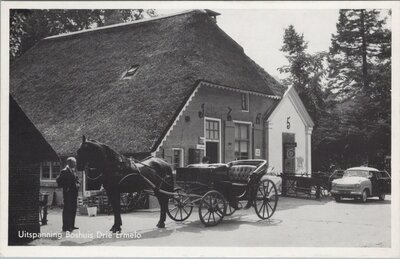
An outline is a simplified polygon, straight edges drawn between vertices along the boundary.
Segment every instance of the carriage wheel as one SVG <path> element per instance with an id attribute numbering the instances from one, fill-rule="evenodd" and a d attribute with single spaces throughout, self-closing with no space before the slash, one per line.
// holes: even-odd
<path id="1" fill-rule="evenodd" d="M 236 209 L 230 206 L 228 202 L 227 201 L 227 206 L 225 216 L 230 216 L 234 214 L 236 210 Z"/>
<path id="2" fill-rule="evenodd" d="M 257 192 L 254 204 L 255 211 L 259 218 L 263 219 L 267 219 L 271 217 L 274 213 L 276 209 L 278 198 L 277 190 L 275 184 L 270 180 L 266 179 L 262 181 L 261 180 L 257 188 Z"/>
<path id="3" fill-rule="evenodd" d="M 193 205 L 190 199 L 190 197 L 180 194 L 179 195 L 179 191 L 177 191 L 178 195 L 170 198 L 168 204 L 168 208 L 167 213 L 168 215 L 172 220 L 180 222 L 186 220 L 191 214 L 193 209 Z"/>
<path id="4" fill-rule="evenodd" d="M 199 217 L 202 223 L 206 226 L 214 226 L 220 223 L 226 213 L 227 205 L 226 207 L 226 202 L 224 196 L 219 192 L 214 190 L 206 193 L 201 199 L 199 205 Z"/>

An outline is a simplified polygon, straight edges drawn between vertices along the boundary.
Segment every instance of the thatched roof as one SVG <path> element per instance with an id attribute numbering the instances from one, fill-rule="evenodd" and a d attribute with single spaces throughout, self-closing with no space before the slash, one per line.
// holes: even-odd
<path id="1" fill-rule="evenodd" d="M 274 95 L 272 88 L 279 87 L 279 83 L 266 73 L 254 68 L 254 63 L 244 53 L 242 48 L 218 27 L 205 11 L 196 10 L 166 17 L 114 26 L 58 37 L 52 37 L 41 41 L 11 65 L 10 90 L 16 101 L 54 149 L 60 154 L 74 154 L 80 143 L 83 134 L 108 144 L 123 153 L 152 152 L 181 107 L 194 88 L 197 80 L 204 80 L 237 88 Z M 139 66 L 134 76 L 130 79 L 122 79 L 125 74 L 134 64 Z"/>

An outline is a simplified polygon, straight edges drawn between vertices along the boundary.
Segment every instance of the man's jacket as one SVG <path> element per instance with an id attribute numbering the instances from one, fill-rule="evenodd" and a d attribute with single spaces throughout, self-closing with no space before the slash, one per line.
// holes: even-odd
<path id="1" fill-rule="evenodd" d="M 76 193 L 78 192 L 78 188 L 77 183 L 79 183 L 78 178 L 77 178 L 69 167 L 65 167 L 60 173 L 56 180 L 58 186 L 63 188 L 63 192 L 67 192 Z"/>

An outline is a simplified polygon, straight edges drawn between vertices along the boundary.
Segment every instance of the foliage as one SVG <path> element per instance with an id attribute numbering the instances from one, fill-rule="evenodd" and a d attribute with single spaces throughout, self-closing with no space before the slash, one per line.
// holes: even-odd
<path id="1" fill-rule="evenodd" d="M 291 25 L 285 30 L 282 49 L 285 54 L 289 64 L 278 69 L 280 73 L 284 73 L 288 76 L 281 82 L 286 86 L 294 86 L 315 124 L 313 131 L 312 145 L 317 148 L 320 143 L 331 137 L 331 116 L 329 110 L 333 108 L 332 101 L 328 98 L 331 94 L 329 90 L 324 89 L 324 85 L 326 53 L 323 52 L 314 54 L 307 53 L 308 43 L 304 39 L 303 35 L 296 32 L 294 27 Z M 313 153 L 320 151 L 316 148 Z"/>
<path id="2" fill-rule="evenodd" d="M 304 36 L 297 33 L 291 24 L 285 31 L 284 38 L 284 43 L 281 49 L 286 55 L 289 64 L 278 69 L 280 73 L 284 73 L 289 76 L 281 82 L 286 86 L 292 86 L 296 89 L 303 101 L 313 120 L 318 120 L 324 107 L 322 85 L 321 81 L 325 73 L 323 62 L 325 58 L 326 54 L 322 52 L 312 55 L 306 52 L 309 44 L 304 40 Z"/>
<path id="3" fill-rule="evenodd" d="M 313 170 L 327 170 L 333 165 L 343 168 L 365 164 L 378 167 L 382 167 L 385 155 L 390 155 L 391 139 L 391 34 L 385 23 L 384 14 L 376 10 L 340 10 L 336 34 L 332 35 L 331 46 L 328 54 L 323 53 L 311 54 L 307 53 L 308 43 L 304 40 L 304 36 L 296 32 L 293 26 L 289 26 L 285 31 L 282 50 L 286 55 L 289 65 L 279 68 L 280 72 L 289 75 L 282 82 L 286 85 L 294 85 L 315 123 L 312 142 Z M 325 60 L 327 64 L 329 74 L 325 75 Z"/>
<path id="4" fill-rule="evenodd" d="M 151 16 L 157 16 L 156 12 L 152 9 L 144 10 L 145 9 L 122 10 L 106 10 L 98 9 L 94 10 L 72 9 L 28 9 L 12 9 L 10 12 L 10 56 L 12 61 L 18 57 L 42 39 L 49 36 L 91 28 L 142 19 L 144 15 Z"/>
<path id="5" fill-rule="evenodd" d="M 340 136 L 336 141 L 340 143 L 334 151 L 346 155 L 345 165 L 354 165 L 367 164 L 380 167 L 384 159 L 384 155 L 390 155 L 391 109 L 391 32 L 385 25 L 385 19 L 379 18 L 383 16 L 379 10 L 370 10 L 341 10 L 337 27 L 337 33 L 333 36 L 329 56 L 329 88 L 336 94 L 340 113 Z"/>
<path id="6" fill-rule="evenodd" d="M 369 95 L 373 90 L 373 86 L 374 80 L 372 72 L 374 65 L 381 63 L 383 57 L 385 59 L 390 58 L 390 31 L 384 28 L 385 20 L 379 18 L 380 11 L 376 10 L 353 9 L 349 10 L 340 10 L 337 26 L 337 32 L 331 39 L 332 44 L 330 50 L 330 84 L 331 89 L 335 89 L 342 98 L 349 98 L 363 90 Z"/>

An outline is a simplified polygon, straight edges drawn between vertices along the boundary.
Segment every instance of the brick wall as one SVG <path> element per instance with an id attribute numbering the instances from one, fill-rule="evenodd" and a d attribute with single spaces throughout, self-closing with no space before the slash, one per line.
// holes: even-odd
<path id="1" fill-rule="evenodd" d="M 9 173 L 9 245 L 20 243 L 27 240 L 18 237 L 18 231 L 25 231 L 31 233 L 40 233 L 39 216 L 39 183 L 40 181 L 38 172 L 39 162 L 25 161 L 20 160 L 18 161 L 10 161 Z"/>
<path id="2" fill-rule="evenodd" d="M 241 93 L 239 92 L 202 85 L 199 89 L 182 115 L 177 122 L 173 129 L 164 142 L 160 151 L 155 156 L 162 157 L 168 162 L 172 164 L 173 152 L 172 148 L 183 148 L 184 152 L 184 165 L 188 165 L 189 152 L 189 148 L 195 148 L 199 141 L 199 137 L 204 137 L 204 118 L 199 118 L 198 114 L 201 109 L 201 105 L 205 103 L 205 117 L 221 119 L 221 162 L 228 162 L 234 160 L 234 121 L 252 122 L 254 126 L 253 134 L 255 142 L 251 144 L 250 158 L 265 158 L 265 136 L 263 136 L 263 123 L 261 118 L 260 124 L 256 124 L 256 118 L 258 113 L 264 114 L 271 105 L 276 101 L 266 97 L 252 94 L 249 94 L 249 112 L 244 112 L 241 108 Z M 231 115 L 233 121 L 227 121 L 228 106 L 232 109 Z M 255 155 L 255 149 L 260 149 L 260 156 Z M 185 117 L 190 118 L 189 121 Z"/>

